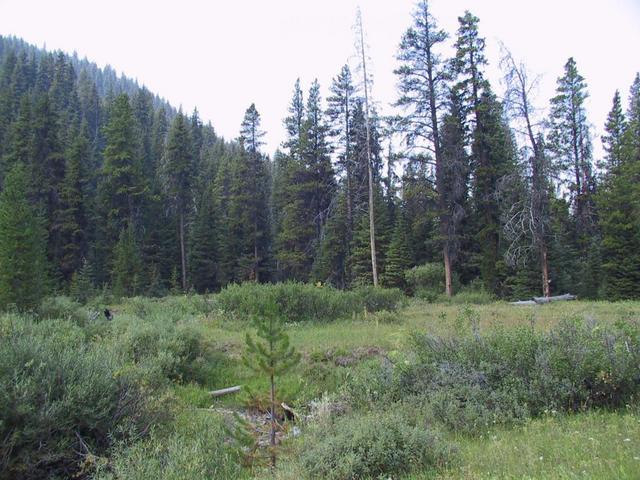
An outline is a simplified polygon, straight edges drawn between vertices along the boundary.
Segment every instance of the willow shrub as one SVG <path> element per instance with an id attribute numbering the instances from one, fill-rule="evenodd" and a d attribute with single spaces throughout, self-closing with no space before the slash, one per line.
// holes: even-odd
<path id="1" fill-rule="evenodd" d="M 220 309 L 243 320 L 263 313 L 266 305 L 275 302 L 279 310 L 278 314 L 292 322 L 308 321 L 321 323 L 377 311 L 395 311 L 403 305 L 406 299 L 403 293 L 398 289 L 388 289 L 369 287 L 362 287 L 354 290 L 344 291 L 326 286 L 290 282 L 274 284 L 263 284 L 249 283 L 229 285 L 215 296 L 215 302 Z"/>

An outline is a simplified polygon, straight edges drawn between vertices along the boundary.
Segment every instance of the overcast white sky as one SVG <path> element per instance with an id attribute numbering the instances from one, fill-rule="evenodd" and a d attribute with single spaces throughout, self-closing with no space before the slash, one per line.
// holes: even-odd
<path id="1" fill-rule="evenodd" d="M 205 122 L 210 120 L 218 133 L 228 138 L 236 138 L 245 109 L 255 101 L 267 132 L 265 152 L 272 153 L 284 139 L 282 120 L 286 115 L 295 80 L 300 76 L 305 92 L 315 77 L 320 81 L 324 98 L 331 80 L 345 62 L 355 59 L 353 26 L 357 4 L 362 10 L 374 81 L 373 94 L 382 114 L 388 111 L 388 105 L 396 99 L 395 56 L 401 36 L 411 22 L 414 0 L 288 0 L 182 1 L 0 0 L 0 35 L 14 35 L 38 46 L 78 53 L 101 66 L 108 64 L 189 112 L 197 106 Z M 467 8 L 480 18 L 481 34 L 487 39 L 488 75 L 497 93 L 501 93 L 498 40 L 506 44 L 517 58 L 524 59 L 530 70 L 543 76 L 536 105 L 546 107 L 568 56 L 574 56 L 580 73 L 586 78 L 591 96 L 587 107 L 597 136 L 593 142 L 599 147 L 599 138 L 615 89 L 620 89 L 626 106 L 627 91 L 640 65 L 637 48 L 640 43 L 640 0 L 431 0 L 432 9 L 440 25 L 455 39 L 458 18 Z"/>

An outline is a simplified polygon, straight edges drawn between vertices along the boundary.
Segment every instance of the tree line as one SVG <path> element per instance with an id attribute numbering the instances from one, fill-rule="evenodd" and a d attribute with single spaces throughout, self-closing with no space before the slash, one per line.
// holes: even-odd
<path id="1" fill-rule="evenodd" d="M 253 103 L 246 111 L 237 139 L 225 140 L 200 119 L 197 109 L 186 115 L 133 81 L 64 53 L 39 50 L 16 38 L 0 38 L 0 306 L 34 307 L 44 293 L 68 293 L 82 299 L 105 287 L 117 295 L 161 295 L 171 291 L 215 291 L 232 282 L 303 281 L 348 288 L 380 280 L 382 286 L 406 288 L 405 270 L 426 263 L 442 264 L 443 288 L 449 296 L 463 286 L 476 285 L 504 299 L 569 291 L 588 298 L 640 298 L 640 75 L 633 80 L 626 110 L 616 90 L 602 139 L 604 158 L 594 159 L 591 129 L 584 106 L 589 91 L 574 59 L 567 59 L 546 119 L 538 118 L 531 94 L 534 78 L 506 49 L 501 62 L 508 88 L 499 99 L 484 74 L 488 63 L 478 18 L 466 11 L 459 19 L 452 59 L 442 55 L 450 35 L 439 28 L 427 1 L 420 1 L 397 53 L 398 115 L 383 118 L 365 102 L 364 85 L 346 64 L 337 72 L 324 100 L 317 80 L 306 91 L 295 81 L 282 146 L 271 158 L 263 152 L 260 114 Z"/>

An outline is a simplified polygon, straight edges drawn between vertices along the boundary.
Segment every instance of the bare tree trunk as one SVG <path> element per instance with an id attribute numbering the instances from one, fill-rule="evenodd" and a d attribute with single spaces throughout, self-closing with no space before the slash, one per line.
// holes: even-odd
<path id="1" fill-rule="evenodd" d="M 276 464 L 276 432 L 275 409 L 275 384 L 274 377 L 273 373 L 270 377 L 270 384 L 271 388 L 270 395 L 270 400 L 271 404 L 270 409 L 271 420 L 270 431 L 270 448 L 271 446 L 270 458 L 271 468 L 275 470 Z"/>
<path id="2" fill-rule="evenodd" d="M 543 297 L 550 297 L 550 284 L 548 266 L 548 256 L 547 252 L 546 245 L 543 240 L 541 247 L 541 262 L 543 290 Z"/>
<path id="3" fill-rule="evenodd" d="M 452 277 L 451 262 L 449 252 L 448 245 L 445 245 L 443 252 L 445 272 L 445 292 L 447 296 L 451 297 L 453 293 L 452 290 Z"/>
<path id="4" fill-rule="evenodd" d="M 364 37 L 361 14 L 358 9 L 358 25 L 360 36 L 360 48 L 361 52 L 364 82 L 365 102 L 365 122 L 367 149 L 368 188 L 369 208 L 370 244 L 373 281 L 374 286 L 378 287 L 378 277 L 376 251 L 375 230 L 374 202 L 373 187 L 373 177 L 371 157 L 370 135 L 368 90 L 366 66 L 366 59 L 364 45 Z"/>
<path id="5" fill-rule="evenodd" d="M 186 261 L 185 241 L 184 228 L 184 213 L 181 208 L 179 222 L 179 226 L 181 257 L 182 288 L 184 292 L 187 290 L 187 284 Z"/>

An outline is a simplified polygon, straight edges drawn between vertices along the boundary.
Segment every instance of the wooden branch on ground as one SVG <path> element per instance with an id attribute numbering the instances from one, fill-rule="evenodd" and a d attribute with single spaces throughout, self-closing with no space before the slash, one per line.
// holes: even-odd
<path id="1" fill-rule="evenodd" d="M 241 390 L 241 386 L 235 386 L 226 388 L 218 390 L 210 391 L 208 393 L 214 397 L 217 397 L 233 393 L 237 393 Z"/>

